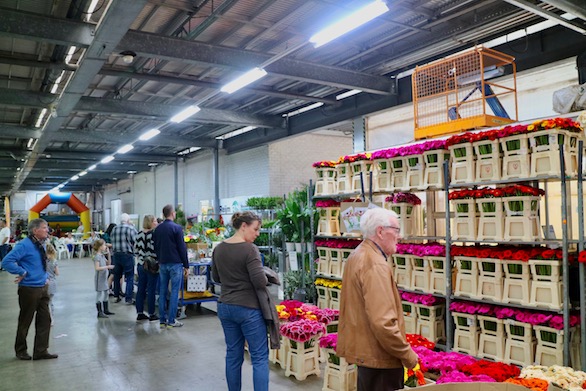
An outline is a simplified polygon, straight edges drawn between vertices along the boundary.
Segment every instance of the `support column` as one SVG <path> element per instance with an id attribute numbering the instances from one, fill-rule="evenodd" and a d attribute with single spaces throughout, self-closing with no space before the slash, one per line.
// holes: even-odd
<path id="1" fill-rule="evenodd" d="M 216 219 L 219 219 L 221 214 L 220 207 L 219 184 L 219 152 L 223 145 L 223 140 L 217 140 L 216 146 L 213 150 L 213 170 L 214 192 L 214 211 L 216 215 Z"/>
<path id="2" fill-rule="evenodd" d="M 354 153 L 366 151 L 366 130 L 365 117 L 359 117 L 354 119 L 353 120 L 353 151 Z"/>
<path id="3" fill-rule="evenodd" d="M 178 208 L 177 207 L 179 203 L 178 196 L 178 158 L 176 158 L 173 165 L 174 169 L 174 208 Z"/>

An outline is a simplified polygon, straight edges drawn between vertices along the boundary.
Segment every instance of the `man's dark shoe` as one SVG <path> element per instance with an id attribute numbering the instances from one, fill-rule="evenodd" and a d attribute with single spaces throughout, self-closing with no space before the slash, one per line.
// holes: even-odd
<path id="1" fill-rule="evenodd" d="M 58 358 L 58 356 L 57 354 L 53 354 L 46 352 L 48 353 L 46 353 L 36 356 L 33 357 L 34 360 L 54 359 Z"/>
<path id="2" fill-rule="evenodd" d="M 159 319 L 160 318 L 156 315 L 154 314 L 149 316 L 149 321 L 158 321 Z"/>
<path id="3" fill-rule="evenodd" d="M 148 320 L 149 320 L 149 317 L 143 313 L 139 313 L 137 317 L 137 321 Z"/>
<path id="4" fill-rule="evenodd" d="M 121 298 L 120 297 L 116 297 L 115 301 L 113 302 L 117 303 L 121 302 Z"/>
<path id="5" fill-rule="evenodd" d="M 26 353 L 16 354 L 16 358 L 20 360 L 32 360 L 32 358 L 29 354 L 25 352 Z"/>

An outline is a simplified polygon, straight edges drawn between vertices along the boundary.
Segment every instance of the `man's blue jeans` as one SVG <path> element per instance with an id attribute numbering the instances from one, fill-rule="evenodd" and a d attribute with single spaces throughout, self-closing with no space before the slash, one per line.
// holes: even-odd
<path id="1" fill-rule="evenodd" d="M 218 303 L 218 316 L 223 328 L 227 347 L 225 372 L 229 391 L 240 391 L 242 386 L 241 376 L 241 369 L 244 357 L 244 341 L 247 341 L 253 367 L 253 382 L 255 391 L 268 391 L 269 377 L 267 327 L 261 310 L 241 306 L 222 303 Z"/>
<path id="2" fill-rule="evenodd" d="M 121 292 L 120 279 L 123 274 L 125 277 L 126 286 L 125 293 L 125 299 L 127 303 L 132 303 L 134 287 L 134 255 L 129 253 L 115 252 L 113 257 L 114 269 L 113 268 L 114 280 L 114 296 L 119 297 Z"/>
<path id="3" fill-rule="evenodd" d="M 148 313 L 150 315 L 155 315 L 155 299 L 156 287 L 159 276 L 159 274 L 154 274 L 145 270 L 143 266 L 139 264 L 137 267 L 138 277 L 138 285 L 136 299 L 136 305 L 137 313 L 140 314 L 144 312 L 144 306 L 145 298 L 147 299 Z"/>
<path id="4" fill-rule="evenodd" d="M 178 306 L 178 297 L 181 280 L 183 273 L 183 264 L 179 263 L 161 263 L 159 272 L 160 280 L 159 307 L 159 311 L 160 323 L 174 324 Z M 168 287 L 171 281 L 171 287 L 170 298 Z M 169 305 L 167 309 L 167 299 L 169 297 Z"/>

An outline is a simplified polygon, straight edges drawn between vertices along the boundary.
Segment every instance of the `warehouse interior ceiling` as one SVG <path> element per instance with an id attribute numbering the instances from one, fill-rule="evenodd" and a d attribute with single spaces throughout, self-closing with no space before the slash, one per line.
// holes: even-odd
<path id="1" fill-rule="evenodd" d="M 318 129 L 350 130 L 352 119 L 411 101 L 410 78 L 397 76 L 422 64 L 521 30 L 519 35 L 493 48 L 515 56 L 519 71 L 578 55 L 586 51 L 586 2 L 579 0 L 385 0 L 390 11 L 324 46 L 316 47 L 308 41 L 314 33 L 374 0 L 0 0 L 0 195 L 22 190 L 50 190 L 63 183 L 62 191 L 92 191 L 136 173 L 152 170 L 154 166 L 173 163 L 207 148 L 222 148 L 231 154 L 289 136 Z M 220 91 L 223 85 L 255 67 L 262 67 L 268 75 L 232 94 Z M 202 109 L 181 123 L 169 122 L 174 115 L 192 104 Z M 138 138 L 152 128 L 162 133 L 145 142 Z M 127 153 L 116 152 L 126 143 L 135 147 Z M 108 163 L 100 163 L 107 155 L 115 158 Z"/>

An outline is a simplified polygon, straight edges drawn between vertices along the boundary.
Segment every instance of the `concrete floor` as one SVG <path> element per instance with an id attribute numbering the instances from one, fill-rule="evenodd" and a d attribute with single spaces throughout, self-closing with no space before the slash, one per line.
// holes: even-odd
<path id="1" fill-rule="evenodd" d="M 215 303 L 205 305 L 200 312 L 189 308 L 182 328 L 160 331 L 158 322 L 136 322 L 136 312 L 134 306 L 111 302 L 109 309 L 117 314 L 107 319 L 96 319 L 93 264 L 89 258 L 76 259 L 59 261 L 60 273 L 55 301 L 55 323 L 51 330 L 50 352 L 60 354 L 57 360 L 22 361 L 15 359 L 14 346 L 18 313 L 17 287 L 13 282 L 15 276 L 0 271 L 0 391 L 42 390 L 46 391 L 79 390 L 177 390 L 204 391 L 226 390 L 224 370 L 225 345 L 221 325 L 215 314 Z M 270 389 L 274 391 L 299 389 L 321 391 L 323 384 L 323 377 L 312 376 L 301 382 L 284 376 L 284 370 L 270 363 Z M 243 368 L 243 390 L 252 390 L 252 368 L 247 353 Z M 29 354 L 33 353 L 34 321 L 29 333 Z"/>

